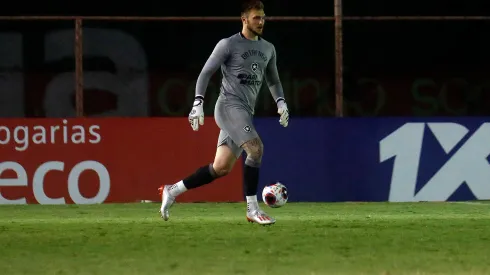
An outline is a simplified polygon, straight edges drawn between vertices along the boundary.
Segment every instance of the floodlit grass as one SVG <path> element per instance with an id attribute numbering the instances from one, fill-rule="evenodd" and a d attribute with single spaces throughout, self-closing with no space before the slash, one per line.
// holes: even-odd
<path id="1" fill-rule="evenodd" d="M 122 204 L 51 206 L 34 205 L 20 206 L 0 205 L 0 263 L 2 274 L 249 274 L 433 274 L 490 274 L 490 204 L 480 203 L 334 203 L 290 203 L 280 209 L 266 209 L 278 219 L 275 225 L 266 227 L 246 222 L 244 204 L 224 204 L 177 204 L 172 208 L 170 220 L 166 222 L 159 217 L 159 204 Z"/>

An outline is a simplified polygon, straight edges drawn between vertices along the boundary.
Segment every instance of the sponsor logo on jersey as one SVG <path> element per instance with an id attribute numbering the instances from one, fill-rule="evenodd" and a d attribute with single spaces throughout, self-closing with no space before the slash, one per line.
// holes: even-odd
<path id="1" fill-rule="evenodd" d="M 249 86 L 256 85 L 261 85 L 262 81 L 260 80 L 258 80 L 258 76 L 253 74 L 240 74 L 236 77 L 240 80 L 240 84 L 245 85 L 251 85 Z"/>

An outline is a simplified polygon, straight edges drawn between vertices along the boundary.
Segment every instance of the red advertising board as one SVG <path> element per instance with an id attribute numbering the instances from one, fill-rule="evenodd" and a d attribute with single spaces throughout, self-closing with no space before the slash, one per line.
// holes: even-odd
<path id="1" fill-rule="evenodd" d="M 13 204 L 35 203 L 50 204 L 134 202 L 144 200 L 159 201 L 157 188 L 163 184 L 172 184 L 192 173 L 198 168 L 213 161 L 219 131 L 212 117 L 207 117 L 204 126 L 197 132 L 192 131 L 186 118 L 102 118 L 80 119 L 8 119 L 0 120 L 0 154 L 2 158 L 0 162 L 0 204 Z M 217 201 L 242 201 L 242 164 L 240 159 L 231 174 L 199 189 L 190 190 L 178 198 L 178 202 Z"/>

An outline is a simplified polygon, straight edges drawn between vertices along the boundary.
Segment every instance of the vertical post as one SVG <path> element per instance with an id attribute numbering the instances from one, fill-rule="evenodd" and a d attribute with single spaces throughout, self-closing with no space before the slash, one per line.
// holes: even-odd
<path id="1" fill-rule="evenodd" d="M 76 108 L 76 117 L 83 117 L 84 113 L 83 86 L 83 45 L 82 22 L 82 18 L 76 18 L 75 23 L 75 86 Z"/>
<path id="2" fill-rule="evenodd" d="M 335 29 L 335 52 L 336 56 L 335 61 L 336 65 L 335 80 L 336 86 L 335 84 L 336 98 L 335 102 L 336 104 L 336 117 L 343 117 L 343 55 L 342 46 L 343 42 L 342 27 L 342 0 L 334 0 L 334 7 Z"/>

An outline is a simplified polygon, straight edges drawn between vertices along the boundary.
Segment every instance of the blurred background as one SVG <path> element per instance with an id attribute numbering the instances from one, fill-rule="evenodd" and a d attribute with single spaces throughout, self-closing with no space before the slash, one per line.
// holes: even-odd
<path id="1" fill-rule="evenodd" d="M 89 116 L 165 117 L 187 116 L 191 106 L 197 77 L 203 65 L 219 39 L 233 35 L 241 29 L 240 14 L 240 1 L 146 1 L 84 1 L 75 3 L 64 1 L 30 2 L 17 1 L 2 8 L 0 24 L 0 117 L 75 117 L 75 20 L 57 21 L 9 20 L 8 16 L 22 15 L 139 16 L 237 16 L 237 21 L 110 21 L 82 20 L 83 43 L 84 115 Z M 490 88 L 488 64 L 490 60 L 489 22 L 485 20 L 433 21 L 357 21 L 345 20 L 343 24 L 343 68 L 344 116 L 352 117 L 371 116 L 479 116 L 490 114 Z M 327 117 L 335 115 L 335 30 L 333 21 L 268 21 L 265 26 L 264 37 L 276 45 L 280 74 L 291 111 L 295 117 Z M 343 0 L 343 16 L 485 15 L 484 1 L 433 1 Z M 264 0 L 266 16 L 334 16 L 334 1 L 292 1 Z M 258 116 L 276 115 L 276 108 L 265 84 L 255 111 Z M 219 91 L 220 73 L 216 72 L 208 88 L 206 114 L 212 115 L 215 100 Z"/>

